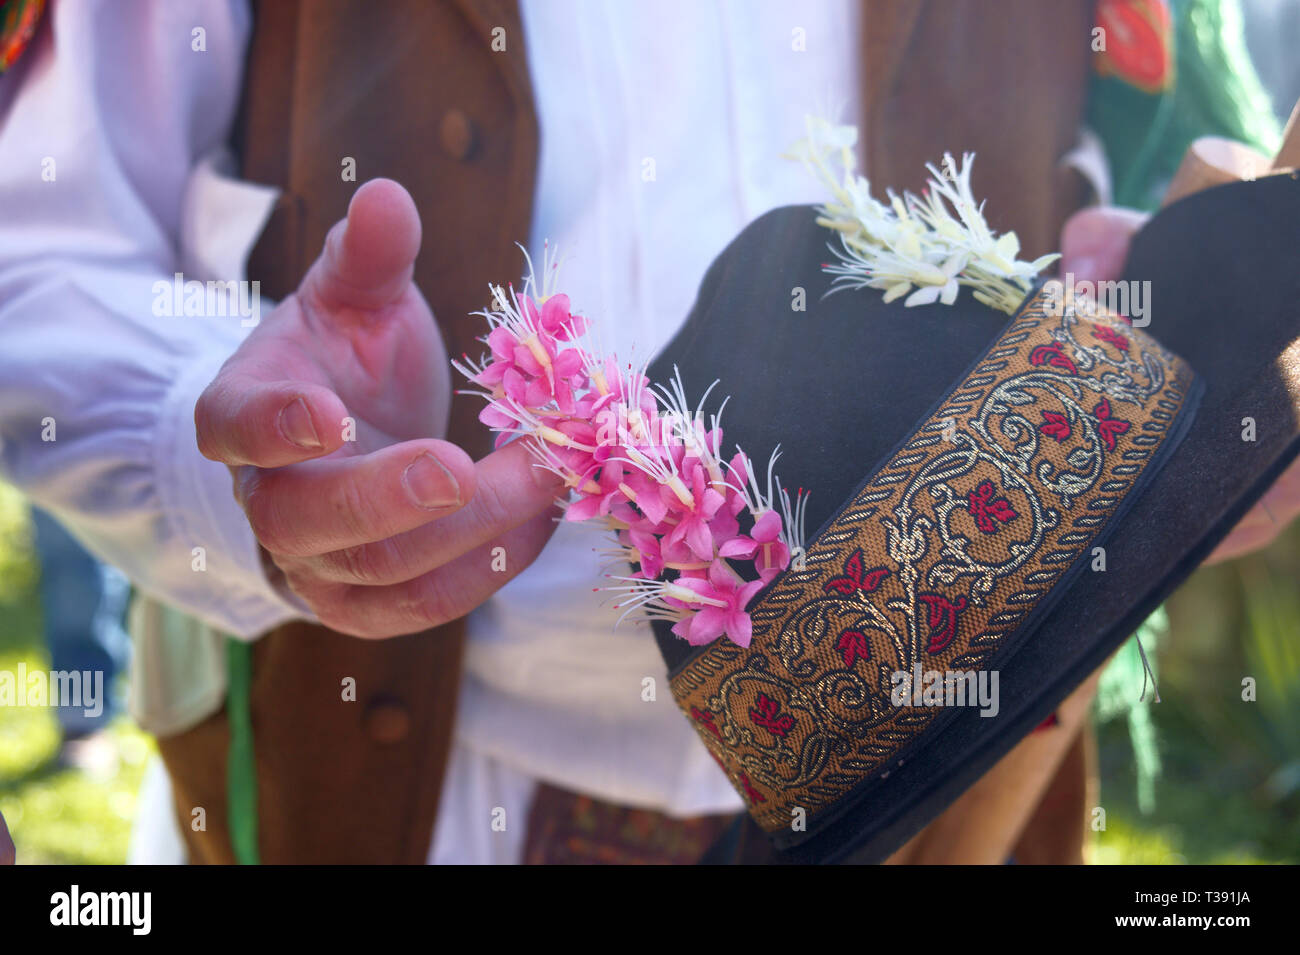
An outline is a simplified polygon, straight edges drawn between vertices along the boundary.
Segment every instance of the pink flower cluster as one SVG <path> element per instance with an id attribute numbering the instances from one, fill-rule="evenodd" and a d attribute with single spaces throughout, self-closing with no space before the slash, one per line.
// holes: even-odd
<path id="1" fill-rule="evenodd" d="M 790 563 L 792 551 L 801 548 L 802 492 L 792 501 L 771 472 L 779 452 L 773 452 L 762 488 L 750 460 L 740 449 L 726 461 L 721 452 L 723 434 L 716 413 L 705 422 L 701 404 L 691 411 L 678 376 L 668 388 L 652 388 L 642 370 L 591 352 L 582 342 L 588 320 L 571 312 L 569 298 L 527 278 L 523 292 L 493 287 L 493 308 L 482 313 L 492 327 L 485 339 L 491 356 L 454 363 L 488 401 L 479 418 L 499 433 L 497 446 L 521 434 L 540 465 L 560 476 L 569 490 L 565 520 L 602 522 L 616 535 L 618 546 L 607 553 L 636 567 L 628 576 L 606 575 L 616 583 L 604 588 L 620 594 L 619 608 L 644 620 L 669 619 L 674 633 L 694 645 L 706 644 L 723 635 L 740 646 L 749 646 L 752 627 L 746 608 L 755 594 Z M 543 282 L 553 284 L 555 269 L 547 260 Z"/>

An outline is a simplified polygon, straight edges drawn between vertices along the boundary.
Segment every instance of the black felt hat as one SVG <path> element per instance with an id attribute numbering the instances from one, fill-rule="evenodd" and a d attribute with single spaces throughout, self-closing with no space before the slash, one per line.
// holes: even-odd
<path id="1" fill-rule="evenodd" d="M 729 396 L 724 438 L 758 458 L 780 443 L 783 483 L 809 489 L 807 550 L 751 603 L 754 637 L 744 650 L 725 640 L 693 648 L 656 623 L 675 698 L 740 792 L 780 861 L 880 861 L 922 828 L 1055 710 L 1201 562 L 1300 450 L 1300 180 L 1287 173 L 1199 192 L 1163 210 L 1133 239 L 1124 279 L 1149 284 L 1150 324 L 1139 329 L 1113 315 L 1062 308 L 1039 285 L 1012 318 L 964 295 L 952 306 L 905 307 L 870 290 L 827 293 L 827 236 L 811 207 L 785 207 L 756 220 L 713 262 L 686 325 L 651 365 L 650 379 L 664 382 L 678 369 L 688 394 L 700 395 L 716 378 Z M 979 706 L 920 706 L 918 675 L 927 672 L 998 672 L 998 713 L 983 717 Z M 791 309 L 802 288 L 807 311 Z"/>

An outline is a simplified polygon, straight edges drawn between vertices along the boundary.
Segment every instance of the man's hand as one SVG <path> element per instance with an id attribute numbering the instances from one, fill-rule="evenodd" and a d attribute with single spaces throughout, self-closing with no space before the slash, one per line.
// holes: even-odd
<path id="1" fill-rule="evenodd" d="M 259 542 L 291 587 L 330 628 L 367 638 L 412 633 L 465 615 L 533 561 L 554 529 L 554 503 L 561 482 L 533 465 L 526 448 L 515 442 L 475 463 L 461 448 L 435 437 L 446 433 L 451 395 L 449 363 L 433 316 L 411 279 L 422 230 L 413 201 L 401 186 L 387 179 L 365 183 L 353 197 L 346 220 L 335 225 L 302 284 L 251 333 L 202 395 L 194 409 L 200 453 L 231 466 L 235 493 Z M 493 572 L 491 550 L 505 546 L 507 572 Z"/>
<path id="2" fill-rule="evenodd" d="M 1149 217 L 1133 210 L 1103 207 L 1082 210 L 1071 217 L 1063 228 L 1061 243 L 1062 252 L 1061 273 L 1073 272 L 1078 281 L 1111 281 L 1119 278 L 1131 239 Z M 1204 562 L 1208 565 L 1243 555 L 1267 546 L 1300 512 L 1300 460 L 1296 460 L 1278 479 L 1260 501 L 1256 503 Z"/>

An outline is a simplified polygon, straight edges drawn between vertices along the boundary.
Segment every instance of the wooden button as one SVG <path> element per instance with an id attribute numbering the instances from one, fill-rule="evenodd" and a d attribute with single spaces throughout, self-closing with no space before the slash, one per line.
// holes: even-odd
<path id="1" fill-rule="evenodd" d="M 462 161 L 468 159 L 474 151 L 476 140 L 476 132 L 472 121 L 460 109 L 451 109 L 443 117 L 440 124 L 440 140 L 444 153 L 451 158 Z"/>
<path id="2" fill-rule="evenodd" d="M 410 734 L 411 718 L 406 708 L 402 703 L 391 700 L 383 700 L 370 705 L 365 716 L 365 729 L 368 735 L 373 741 L 384 744 L 393 744 L 403 740 Z"/>

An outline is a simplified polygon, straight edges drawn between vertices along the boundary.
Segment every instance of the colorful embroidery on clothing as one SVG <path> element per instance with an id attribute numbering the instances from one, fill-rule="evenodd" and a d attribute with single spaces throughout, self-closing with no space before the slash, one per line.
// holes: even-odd
<path id="1" fill-rule="evenodd" d="M 722 640 L 690 658 L 671 679 L 673 693 L 766 831 L 789 830 L 792 807 L 806 809 L 811 833 L 816 815 L 862 781 L 885 773 L 936 717 L 936 708 L 892 703 L 893 676 L 914 668 L 978 671 L 1090 548 L 1164 442 L 1193 383 L 1189 367 L 1116 315 L 1049 314 L 1050 298 L 1040 290 L 994 342 L 971 373 L 809 546 L 802 567 L 786 570 L 752 606 L 753 638 L 747 649 Z"/>

